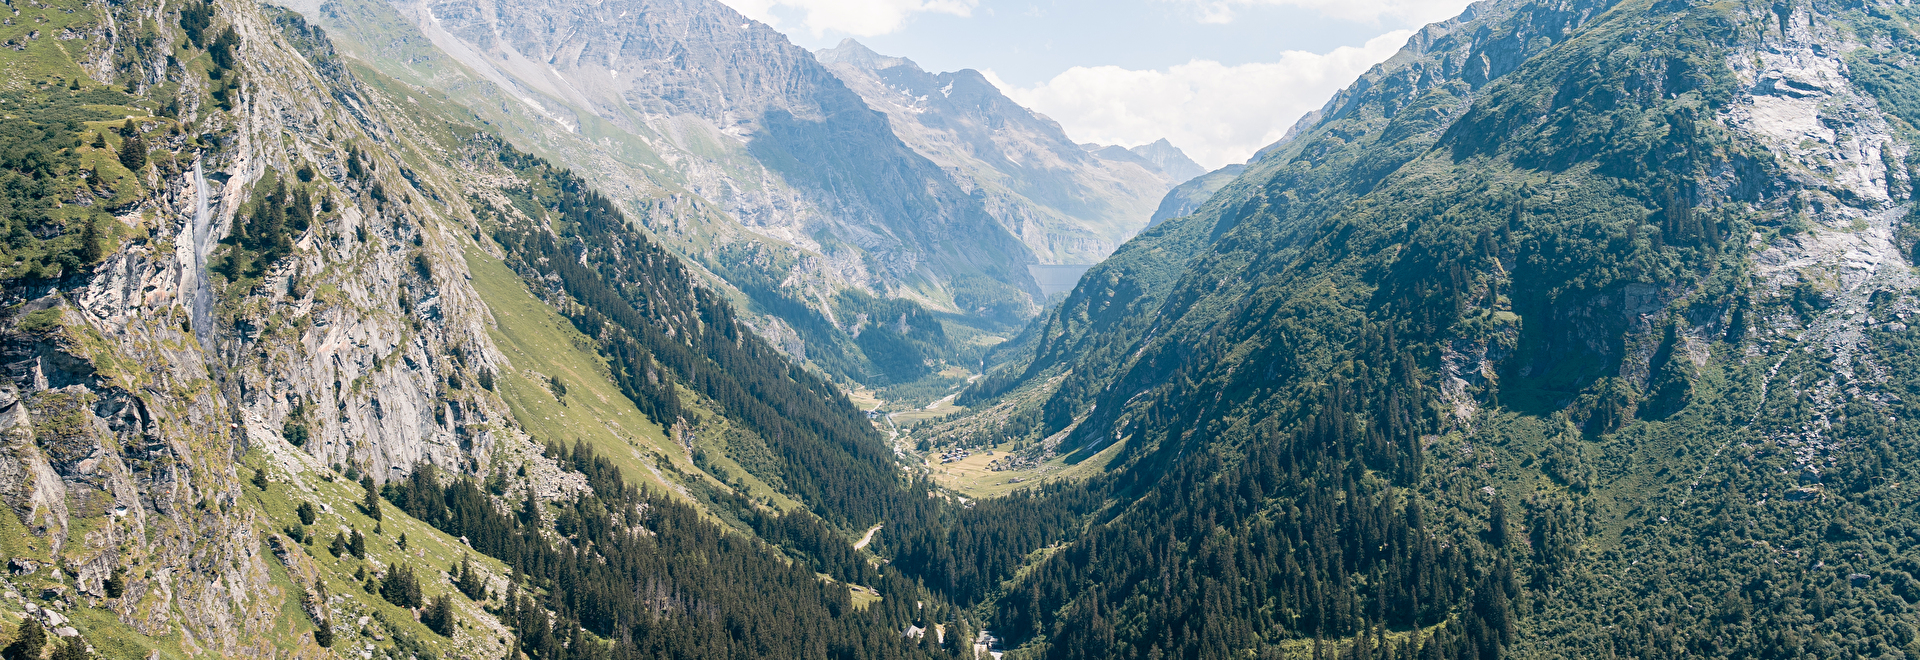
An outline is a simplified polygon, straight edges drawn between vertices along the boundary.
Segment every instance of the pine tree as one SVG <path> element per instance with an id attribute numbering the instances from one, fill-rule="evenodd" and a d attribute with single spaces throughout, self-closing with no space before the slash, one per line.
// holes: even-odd
<path id="1" fill-rule="evenodd" d="M 180 10 L 180 25 L 184 34 L 193 46 L 201 48 L 204 44 L 204 32 L 210 25 L 213 13 L 212 8 L 208 3 L 200 2 L 187 5 Z"/>
<path id="2" fill-rule="evenodd" d="M 238 44 L 239 40 L 237 32 L 230 26 L 219 34 L 208 48 L 209 53 L 214 64 L 221 69 L 232 69 L 235 63 L 233 50 Z"/>
<path id="3" fill-rule="evenodd" d="M 370 475 L 362 476 L 361 482 L 364 492 L 364 497 L 361 506 L 366 515 L 377 521 L 383 520 L 380 503 L 380 496 Z"/>
<path id="4" fill-rule="evenodd" d="M 389 568 L 379 587 L 379 594 L 394 605 L 409 608 L 416 608 L 422 606 L 422 593 L 416 577 L 410 566 L 403 564 L 398 564 Z"/>
<path id="5" fill-rule="evenodd" d="M 103 250 L 100 243 L 99 220 L 98 216 L 89 216 L 82 230 L 76 255 L 82 263 L 91 264 L 99 261 L 103 255 Z"/>
<path id="6" fill-rule="evenodd" d="M 454 632 L 456 621 L 454 617 L 450 596 L 443 594 L 435 598 L 421 615 L 421 621 L 435 632 L 443 636 L 452 637 Z"/>
<path id="7" fill-rule="evenodd" d="M 122 567 L 117 567 L 111 572 L 110 576 L 103 581 L 103 589 L 109 598 L 118 598 L 124 594 L 126 585 L 126 570 Z"/>
<path id="8" fill-rule="evenodd" d="M 473 567 L 471 557 L 464 554 L 456 583 L 458 590 L 472 600 L 478 601 L 486 599 L 486 586 L 484 581 Z"/>
<path id="9" fill-rule="evenodd" d="M 521 521 L 529 527 L 536 528 L 542 526 L 542 518 L 538 501 L 535 496 L 533 489 L 529 488 L 521 512 Z"/>
<path id="10" fill-rule="evenodd" d="M 1503 498 L 1496 494 L 1493 498 L 1490 508 L 1490 542 L 1497 547 L 1505 547 L 1509 542 L 1509 526 L 1506 509 Z"/>
<path id="11" fill-rule="evenodd" d="M 296 447 L 303 446 L 310 436 L 310 432 L 307 426 L 294 419 L 289 419 L 283 426 L 283 436 L 288 443 Z"/>
<path id="12" fill-rule="evenodd" d="M 117 158 L 127 169 L 138 173 L 147 163 L 147 147 L 136 129 L 132 129 L 124 139 Z M 128 125 L 131 126 L 132 121 L 128 119 Z"/>
<path id="13" fill-rule="evenodd" d="M 957 618 L 946 626 L 946 636 L 948 649 L 952 657 L 967 660 L 974 659 L 973 648 L 974 635 L 964 619 Z"/>
<path id="14" fill-rule="evenodd" d="M 356 557 L 363 559 L 366 558 L 366 538 L 359 530 L 354 529 L 347 543 L 347 550 Z"/>
<path id="15" fill-rule="evenodd" d="M 36 619 L 27 618 L 21 625 L 15 640 L 0 653 L 7 660 L 37 660 L 47 642 L 47 637 L 45 629 Z"/>
<path id="16" fill-rule="evenodd" d="M 86 643 L 79 637 L 74 637 L 69 639 L 52 654 L 51 660 L 88 660 L 91 656 L 86 647 Z"/>

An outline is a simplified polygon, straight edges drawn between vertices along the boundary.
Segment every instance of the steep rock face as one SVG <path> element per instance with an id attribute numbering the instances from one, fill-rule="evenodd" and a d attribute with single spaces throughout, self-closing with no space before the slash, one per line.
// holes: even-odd
<path id="1" fill-rule="evenodd" d="M 423 632 L 415 621 L 391 622 L 377 597 L 325 594 L 352 572 L 329 563 L 324 573 L 280 531 L 296 497 L 319 505 L 323 525 L 372 531 L 379 523 L 351 509 L 360 487 L 334 483 L 339 469 L 383 483 L 428 465 L 467 475 L 521 469 L 511 493 L 556 500 L 585 487 L 578 475 L 562 475 L 522 430 L 492 382 L 518 371 L 493 344 L 494 317 L 472 286 L 465 256 L 478 227 L 462 191 L 497 191 L 508 181 L 454 166 L 458 155 L 430 116 L 405 111 L 346 72 L 326 37 L 286 11 L 224 2 L 198 40 L 184 36 L 179 11 L 156 4 L 70 5 L 62 12 L 78 31 L 102 31 L 100 40 L 0 58 L 11 79 L 64 54 L 73 67 L 52 69 L 79 89 L 110 83 L 136 92 L 124 106 L 147 149 L 140 165 L 96 147 L 78 155 L 98 173 L 117 167 L 114 216 L 101 216 L 99 261 L 55 277 L 8 278 L 9 319 L 0 340 L 7 378 L 0 385 L 0 538 L 15 564 L 1 608 L 27 613 L 48 625 L 126 650 L 156 645 L 171 654 L 229 657 L 325 657 L 316 623 L 332 620 L 338 648 Z M 413 533 L 412 547 L 376 536 L 375 568 L 414 556 L 440 563 L 458 542 L 415 523 L 387 518 L 389 529 Z M 504 635 L 475 632 L 432 642 L 441 654 L 500 655 Z M 476 631 L 499 632 L 499 624 L 476 605 L 461 606 Z M 24 82 L 10 92 L 70 95 L 64 85 Z M 114 26 L 147 25 L 146 36 Z"/>
<path id="2" fill-rule="evenodd" d="M 933 75 L 907 59 L 882 56 L 851 39 L 815 55 L 869 105 L 886 115 L 894 132 L 907 144 L 961 181 L 963 186 L 984 196 L 989 212 L 1046 264 L 1096 263 L 1136 231 L 1150 211 L 1146 206 L 1183 178 L 1180 162 L 1192 163 L 1168 143 L 1152 153 L 1168 163 L 1164 166 L 1151 156 L 1112 158 L 1086 152 L 1070 141 L 1058 124 L 1014 103 L 972 69 Z"/>
<path id="3" fill-rule="evenodd" d="M 212 197 L 210 226 L 198 241 L 205 256 L 252 220 L 244 211 L 258 209 L 269 181 L 283 182 L 304 166 L 317 172 L 319 203 L 338 210 L 319 214 L 324 223 L 295 238 L 293 257 L 250 281 L 205 271 L 214 300 L 210 329 L 199 329 L 236 416 L 249 432 L 274 437 L 289 420 L 307 423 L 314 438 L 304 450 L 324 464 L 355 465 L 383 480 L 422 461 L 458 468 L 462 439 L 485 448 L 492 439 L 484 430 L 506 418 L 498 399 L 466 390 L 448 392 L 448 380 L 500 370 L 504 362 L 487 337 L 488 312 L 470 285 L 460 242 L 471 218 L 441 190 L 458 190 L 453 173 L 428 164 L 444 153 L 380 95 L 326 64 L 336 58 L 323 37 L 311 33 L 306 44 L 279 36 L 294 25 L 239 22 L 241 53 L 279 84 L 258 86 L 233 113 L 210 113 L 200 123 L 223 133 L 222 147 L 202 167 L 215 181 L 194 182 Z M 140 308 L 113 300 L 109 308 L 136 315 Z M 371 172 L 360 179 L 349 174 L 356 165 Z M 226 259 L 239 248 L 226 240 Z M 465 437 L 468 424 L 479 436 Z"/>
<path id="4" fill-rule="evenodd" d="M 1759 232 L 1745 237 L 1752 255 L 1751 305 L 1792 309 L 1796 302 L 1818 308 L 1790 317 L 1783 313 L 1744 321 L 1764 347 L 1771 371 L 1789 362 L 1772 337 L 1787 337 L 1831 363 L 1832 378 L 1815 384 L 1779 383 L 1812 401 L 1805 426 L 1776 422 L 1764 431 L 1768 439 L 1794 448 L 1794 469 L 1818 473 L 1858 459 L 1864 443 L 1834 425 L 1850 409 L 1895 410 L 1913 377 L 1884 354 L 1897 348 L 1885 335 L 1907 331 L 1902 321 L 1916 311 L 1906 296 L 1920 288 L 1913 251 L 1916 230 L 1912 221 L 1915 151 L 1911 109 L 1902 105 L 1910 89 L 1888 79 L 1881 61 L 1912 56 L 1916 43 L 1885 33 L 1885 17 L 1836 12 L 1836 7 L 1817 4 L 1774 13 L 1777 22 L 1765 37 L 1728 48 L 1725 61 L 1741 91 L 1713 120 L 1771 154 L 1777 175 L 1756 185 L 1727 176 L 1716 177 L 1695 194 L 1753 200 L 1767 212 L 1788 219 L 1795 230 L 1770 237 Z M 1711 339 L 1696 331 L 1687 337 L 1695 347 Z"/>
<path id="5" fill-rule="evenodd" d="M 239 655 L 263 654 L 258 641 L 278 607 L 248 512 L 216 513 L 233 505 L 241 487 L 228 458 L 239 443 L 196 355 L 151 344 L 138 353 L 114 351 L 70 309 L 58 312 L 68 326 L 48 334 L 12 335 L 7 342 L 12 377 L 4 387 L 6 460 L 0 471 L 0 491 L 21 527 L 10 526 L 12 554 L 30 562 L 54 561 L 33 573 L 66 570 L 74 574 L 70 590 L 62 590 L 62 603 L 95 602 L 104 594 L 102 582 L 123 565 L 139 566 L 152 576 L 130 586 L 131 594 L 113 606 L 114 615 L 143 634 L 164 635 L 178 631 L 192 636 L 203 653 Z M 156 322 L 137 331 L 181 341 L 185 332 Z M 105 374 L 93 367 L 96 359 L 117 357 L 119 369 Z M 156 396 L 139 385 L 186 389 L 177 396 Z"/>

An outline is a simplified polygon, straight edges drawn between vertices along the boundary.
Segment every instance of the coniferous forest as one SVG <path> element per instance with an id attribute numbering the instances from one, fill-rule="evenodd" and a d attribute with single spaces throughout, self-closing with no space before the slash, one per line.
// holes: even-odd
<path id="1" fill-rule="evenodd" d="M 671 564 L 776 561 L 766 542 L 831 578 L 922 598 L 1013 641 L 1045 640 L 1046 655 L 1065 657 L 1216 657 L 1236 648 L 1281 648 L 1285 640 L 1317 640 L 1323 648 L 1388 657 L 1498 657 L 1512 641 L 1519 584 L 1511 549 L 1522 526 L 1499 513 L 1481 529 L 1431 525 L 1415 484 L 1424 470 L 1416 418 L 1392 392 L 1410 390 L 1411 356 L 1381 364 L 1374 377 L 1327 391 L 1318 416 L 1293 432 L 1271 418 L 1252 432 L 1287 441 L 1256 444 L 1231 468 L 1217 456 L 1192 455 L 1172 466 L 1153 461 L 1086 482 L 1050 484 L 958 507 L 933 482 L 893 479 L 879 436 L 831 386 L 791 367 L 766 373 L 737 365 L 785 364 L 732 318 L 727 305 L 686 284 L 686 272 L 575 176 L 529 156 L 486 143 L 527 185 L 514 194 L 521 222 L 502 222 L 495 236 L 532 280 L 558 281 L 551 299 L 621 372 L 621 387 L 649 414 L 685 414 L 673 382 L 779 444 L 788 461 L 782 479 L 831 494 L 810 514 L 769 515 L 735 502 L 760 542 L 733 539 L 682 505 L 628 491 L 623 501 L 582 498 L 550 514 L 539 502 L 520 502 L 509 516 L 471 480 L 440 484 L 423 468 L 409 484 L 388 486 L 386 496 L 397 506 L 523 571 L 532 587 L 508 602 L 512 612 L 551 612 L 614 644 L 612 654 L 697 656 L 758 653 L 749 649 L 839 648 L 848 658 L 873 655 L 859 640 L 912 625 L 927 623 L 917 611 L 877 609 L 853 616 L 851 604 L 800 570 L 778 591 L 757 594 L 725 587 L 727 571 L 651 586 L 660 601 L 701 601 L 738 608 L 739 626 L 701 632 L 683 611 L 620 591 Z M 778 617 L 757 607 L 790 602 L 816 617 L 845 619 L 847 637 L 756 637 Z M 618 560 L 618 546 L 586 536 L 600 530 L 617 540 L 623 524 L 651 529 L 656 543 L 688 533 L 686 548 L 639 546 L 633 560 Z M 620 474 L 579 444 L 560 461 L 588 475 L 594 493 L 623 492 Z M 575 647 L 544 631 L 536 616 L 518 640 L 530 657 L 549 657 Z M 860 529 L 876 519 L 884 531 L 866 553 L 855 551 L 833 524 Z M 554 553 L 542 516 L 592 554 Z M 1132 508 L 1167 516 L 1116 515 L 1115 499 L 1142 492 Z M 689 327 L 717 340 L 675 341 Z M 1031 554 L 1045 547 L 1062 550 L 1034 564 Z M 677 512 L 676 524 L 637 522 Z M 779 415 L 780 402 L 813 417 Z M 1377 339 L 1383 350 L 1397 346 L 1390 333 Z M 633 567 L 623 577 L 597 565 Z M 735 576 L 768 570 L 739 564 Z M 747 392 L 790 393 L 750 398 Z"/>

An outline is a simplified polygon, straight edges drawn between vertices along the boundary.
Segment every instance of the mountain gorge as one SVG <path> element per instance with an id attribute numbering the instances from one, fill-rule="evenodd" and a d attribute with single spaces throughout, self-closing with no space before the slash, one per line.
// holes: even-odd
<path id="1" fill-rule="evenodd" d="M 937 75 L 850 42 L 815 54 L 713 2 L 329 3 L 285 8 L 239 0 L 13 0 L 0 27 L 0 291 L 0 503 L 0 655 L 10 659 L 116 657 L 605 658 L 1266 658 L 1900 658 L 1920 654 L 1920 531 L 1911 484 L 1920 455 L 1914 227 L 1917 10 L 1895 2 L 1688 2 L 1681 0 L 1491 0 L 1429 27 L 1246 164 L 1204 173 L 1173 149 L 1082 146 L 969 71 Z M 1029 266 L 1095 262 L 1069 294 L 1046 309 Z"/>

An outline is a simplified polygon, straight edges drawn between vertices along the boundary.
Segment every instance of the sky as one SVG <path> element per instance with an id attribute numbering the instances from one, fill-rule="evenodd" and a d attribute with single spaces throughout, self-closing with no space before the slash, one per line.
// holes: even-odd
<path id="1" fill-rule="evenodd" d="M 1244 161 L 1377 62 L 1392 56 L 1417 27 L 1460 14 L 1467 0 L 721 0 L 742 13 L 773 26 L 804 47 L 820 50 L 852 37 L 883 55 L 907 57 L 931 72 L 978 69 L 1016 101 L 1059 121 L 1074 141 L 1135 146 L 1166 138 L 1208 169 Z"/>

